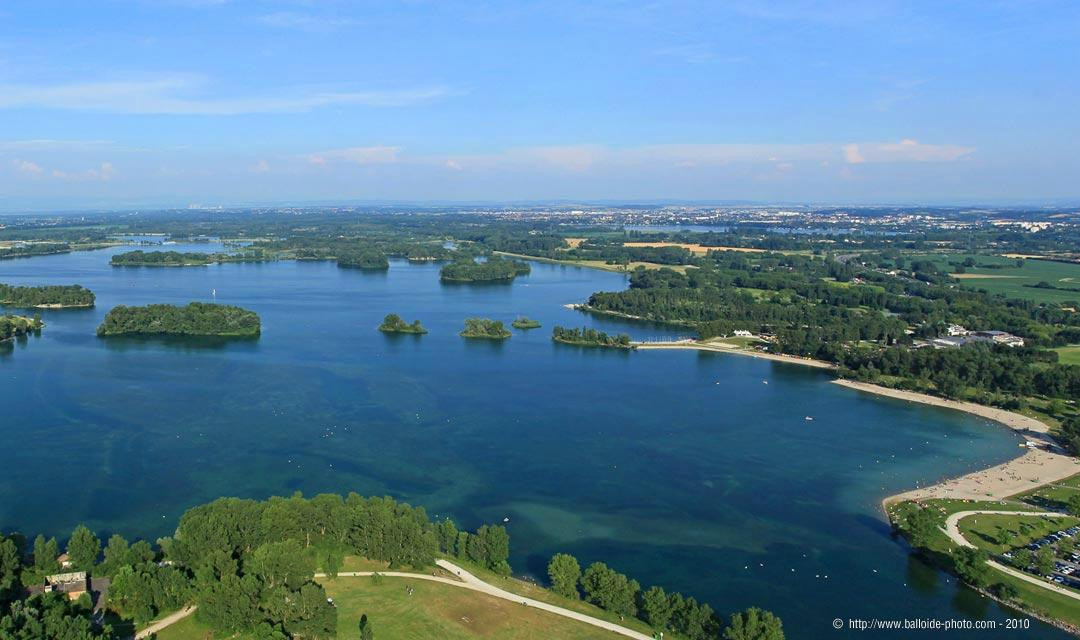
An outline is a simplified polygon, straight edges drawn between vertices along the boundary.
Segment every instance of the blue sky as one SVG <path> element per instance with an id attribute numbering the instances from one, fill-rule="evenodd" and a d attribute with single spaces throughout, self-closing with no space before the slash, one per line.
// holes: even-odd
<path id="1" fill-rule="evenodd" d="M 1045 202 L 1080 198 L 1080 2 L 1047 0 L 916 2 L 814 0 L 678 2 L 288 1 L 171 0 L 33 1 L 0 1 L 0 208 L 368 200 L 670 199 L 844 202 Z"/>

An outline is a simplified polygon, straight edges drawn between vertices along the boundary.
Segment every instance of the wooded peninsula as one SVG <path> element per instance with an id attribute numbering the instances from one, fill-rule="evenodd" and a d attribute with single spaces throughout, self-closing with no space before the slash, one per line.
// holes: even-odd
<path id="1" fill-rule="evenodd" d="M 97 330 L 98 336 L 139 335 L 170 335 L 248 337 L 258 336 L 261 331 L 260 318 L 255 312 L 234 306 L 193 302 L 183 307 L 166 304 L 156 304 L 145 306 L 118 306 L 111 309 Z"/>
<path id="2" fill-rule="evenodd" d="M 32 332 L 39 332 L 44 325 L 40 318 L 32 318 L 23 316 L 9 315 L 2 315 L 0 318 L 0 342 L 25 335 Z"/>
<path id="3" fill-rule="evenodd" d="M 92 307 L 95 302 L 95 296 L 90 290 L 78 285 L 18 286 L 0 284 L 0 304 L 26 308 L 67 308 Z"/>

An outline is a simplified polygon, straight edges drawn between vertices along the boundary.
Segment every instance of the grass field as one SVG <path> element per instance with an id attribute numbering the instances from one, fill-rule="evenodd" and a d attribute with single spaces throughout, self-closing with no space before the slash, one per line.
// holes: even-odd
<path id="1" fill-rule="evenodd" d="M 1071 346 L 1062 347 L 1055 349 L 1059 355 L 1059 363 L 1063 364 L 1080 365 L 1080 345 L 1069 345 Z"/>
<path id="2" fill-rule="evenodd" d="M 1025 545 L 1050 533 L 1070 527 L 1080 521 L 1076 518 L 1066 516 L 1050 518 L 1028 516 L 994 515 L 981 514 L 969 516 L 960 520 L 958 527 L 961 533 L 969 542 L 992 553 L 1001 553 L 1009 549 Z M 1003 535 L 1007 535 L 1007 542 L 1004 543 Z"/>
<path id="3" fill-rule="evenodd" d="M 1024 259 L 1022 268 L 1016 266 L 1016 259 L 989 255 L 971 255 L 977 264 L 995 264 L 1003 267 L 993 269 L 970 267 L 966 269 L 967 273 L 957 276 L 959 282 L 966 286 L 987 290 L 992 293 L 1000 293 L 1009 297 L 1058 304 L 1080 300 L 1080 291 L 1071 291 L 1035 288 L 1030 286 L 1044 281 L 1058 287 L 1080 288 L 1080 263 L 1070 263 L 1033 259 Z M 954 269 L 947 262 L 964 260 L 969 254 L 929 254 L 909 256 L 913 259 L 932 260 L 943 272 L 950 272 Z"/>
<path id="4" fill-rule="evenodd" d="M 517 640 L 546 640 L 550 638 L 579 638 L 583 640 L 611 639 L 611 632 L 512 602 L 448 585 L 417 580 L 385 578 L 378 585 L 370 578 L 339 578 L 322 582 L 338 607 L 338 635 L 343 638 L 360 636 L 357 631 L 361 614 L 367 614 L 376 638 L 380 640 L 403 640 L 415 638 Z M 406 584 L 414 589 L 410 595 L 405 591 Z"/>

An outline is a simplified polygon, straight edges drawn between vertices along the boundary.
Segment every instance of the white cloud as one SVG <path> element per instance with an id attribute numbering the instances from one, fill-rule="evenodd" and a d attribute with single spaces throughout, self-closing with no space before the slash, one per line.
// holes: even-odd
<path id="1" fill-rule="evenodd" d="M 461 171 L 464 167 L 456 161 L 452 159 L 447 159 L 443 165 L 447 168 L 456 171 Z"/>
<path id="2" fill-rule="evenodd" d="M 103 162 L 96 168 L 92 168 L 79 172 L 68 172 L 56 169 L 51 172 L 52 177 L 63 180 L 74 181 L 98 181 L 107 182 L 113 178 L 115 174 L 115 170 L 113 166 L 110 162 Z"/>
<path id="3" fill-rule="evenodd" d="M 267 160 L 261 159 L 250 167 L 250 171 L 254 173 L 266 173 L 270 171 L 270 166 Z"/>
<path id="4" fill-rule="evenodd" d="M 376 164 L 388 164 L 397 162 L 401 147 L 393 146 L 369 146 L 367 147 L 354 147 L 316 152 L 308 155 L 307 160 L 310 165 L 323 166 L 335 162 L 340 162 L 363 165 Z"/>
<path id="5" fill-rule="evenodd" d="M 278 28 L 291 29 L 314 32 L 329 32 L 347 26 L 358 24 L 356 20 L 345 18 L 318 16 L 309 14 L 298 13 L 287 11 L 280 11 L 257 17 L 257 21 L 264 25 Z"/>
<path id="6" fill-rule="evenodd" d="M 41 166 L 34 162 L 20 159 L 12 160 L 12 163 L 16 170 L 32 176 L 40 176 L 44 171 Z"/>
<path id="7" fill-rule="evenodd" d="M 232 115 L 254 113 L 302 112 L 329 106 L 357 106 L 384 107 L 405 106 L 435 99 L 452 93 L 444 87 L 431 87 L 396 90 L 348 91 L 323 91 L 295 89 L 280 95 L 218 98 L 192 95 L 206 84 L 204 79 L 190 75 L 169 75 L 147 80 L 98 81 L 44 86 L 36 85 L 0 84 L 0 108 L 32 107 L 50 109 L 140 114 L 207 115 Z"/>
<path id="8" fill-rule="evenodd" d="M 851 143 L 843 146 L 843 153 L 846 162 L 850 164 L 860 164 L 866 161 L 861 153 L 858 144 Z"/>

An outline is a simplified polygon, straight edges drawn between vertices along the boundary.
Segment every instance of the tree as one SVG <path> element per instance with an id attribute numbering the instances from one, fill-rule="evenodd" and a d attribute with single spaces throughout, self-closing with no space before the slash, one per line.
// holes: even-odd
<path id="1" fill-rule="evenodd" d="M 1035 561 L 1038 572 L 1043 575 L 1050 575 L 1053 571 L 1055 567 L 1055 557 L 1052 548 L 1048 545 L 1040 548 L 1035 555 Z"/>
<path id="2" fill-rule="evenodd" d="M 366 614 L 362 614 L 359 623 L 360 640 L 373 640 L 374 636 L 372 626 Z"/>
<path id="3" fill-rule="evenodd" d="M 996 583 L 991 589 L 996 596 L 1005 602 L 1009 602 L 1018 597 L 1019 596 L 1019 592 L 1016 587 L 1008 583 Z"/>
<path id="4" fill-rule="evenodd" d="M 1 537 L 0 542 L 0 606 L 4 605 L 11 597 L 17 585 L 21 567 L 21 561 L 18 546 L 11 538 Z"/>
<path id="5" fill-rule="evenodd" d="M 643 593 L 641 600 L 641 609 L 644 615 L 644 620 L 655 629 L 662 630 L 666 628 L 673 614 L 673 608 L 672 603 L 662 587 L 653 586 Z"/>
<path id="6" fill-rule="evenodd" d="M 723 636 L 726 640 L 784 640 L 785 636 L 782 627 L 782 623 L 780 619 L 768 611 L 753 607 L 741 612 L 732 614 L 730 624 L 724 629 Z"/>
<path id="7" fill-rule="evenodd" d="M 905 524 L 903 528 L 908 534 L 911 544 L 916 547 L 928 547 L 938 530 L 935 518 L 929 508 L 917 508 L 917 510 L 907 516 Z"/>
<path id="8" fill-rule="evenodd" d="M 636 596 L 640 588 L 639 584 L 626 576 L 611 569 L 601 562 L 595 562 L 586 569 L 582 577 L 581 582 L 588 601 L 602 608 L 619 614 L 631 616 L 636 614 Z"/>
<path id="9" fill-rule="evenodd" d="M 548 575 L 552 585 L 552 590 L 561 595 L 575 600 L 579 598 L 578 583 L 581 577 L 581 569 L 577 559 L 570 555 L 561 553 L 553 556 L 547 567 Z"/>
<path id="10" fill-rule="evenodd" d="M 67 546 L 67 551 L 74 571 L 92 571 L 101 551 L 101 544 L 99 538 L 83 525 L 79 525 L 73 532 Z"/>
<path id="11" fill-rule="evenodd" d="M 984 587 L 988 584 L 990 576 L 990 570 L 987 564 L 989 556 L 985 550 L 968 547 L 961 547 L 954 552 L 955 568 L 957 573 L 962 580 L 975 587 Z"/>
<path id="12" fill-rule="evenodd" d="M 54 573 L 60 569 L 57 559 L 59 555 L 59 549 L 58 544 L 55 538 L 51 538 L 47 540 L 44 536 L 39 534 L 34 540 L 33 551 L 34 568 L 39 574 L 46 575 Z"/>
<path id="13" fill-rule="evenodd" d="M 1075 516 L 1080 516 L 1080 493 L 1075 493 L 1070 496 L 1067 502 L 1067 509 L 1069 513 Z"/>

